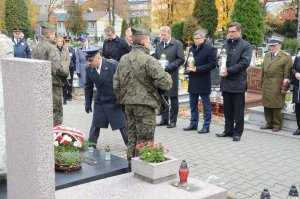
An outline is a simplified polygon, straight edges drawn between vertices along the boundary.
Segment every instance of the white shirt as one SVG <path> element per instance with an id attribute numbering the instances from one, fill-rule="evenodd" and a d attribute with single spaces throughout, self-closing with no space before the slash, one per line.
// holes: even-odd
<path id="1" fill-rule="evenodd" d="M 170 39 L 166 42 L 164 42 L 164 48 L 168 45 L 171 39 L 171 36 Z"/>
<path id="2" fill-rule="evenodd" d="M 98 68 L 96 68 L 97 73 L 100 75 L 102 64 L 102 60 L 101 63 L 100 63 Z"/>

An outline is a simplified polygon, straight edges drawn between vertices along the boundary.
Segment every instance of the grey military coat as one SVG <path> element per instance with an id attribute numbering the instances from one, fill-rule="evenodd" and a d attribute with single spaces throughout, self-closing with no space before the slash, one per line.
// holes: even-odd
<path id="1" fill-rule="evenodd" d="M 166 57 L 169 62 L 169 65 L 165 68 L 167 68 L 166 71 L 171 75 L 173 84 L 171 89 L 165 93 L 163 94 L 166 96 L 171 97 L 178 96 L 178 90 L 179 72 L 179 67 L 184 63 L 185 59 L 184 53 L 183 50 L 183 44 L 179 41 L 173 38 L 172 37 L 170 41 L 164 49 L 164 44 L 165 43 L 161 42 L 156 46 L 156 48 L 154 56 L 158 61 L 163 53 L 167 56 Z"/>

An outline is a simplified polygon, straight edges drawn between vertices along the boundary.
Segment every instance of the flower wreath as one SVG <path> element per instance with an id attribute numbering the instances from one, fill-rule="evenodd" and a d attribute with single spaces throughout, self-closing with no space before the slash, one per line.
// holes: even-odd
<path id="1" fill-rule="evenodd" d="M 54 146 L 56 147 L 60 145 L 62 145 L 66 146 L 70 144 L 73 144 L 73 146 L 78 148 L 82 148 L 84 139 L 84 135 L 83 134 L 80 130 L 68 127 L 62 126 L 63 125 L 60 125 L 53 127 L 54 139 Z"/>

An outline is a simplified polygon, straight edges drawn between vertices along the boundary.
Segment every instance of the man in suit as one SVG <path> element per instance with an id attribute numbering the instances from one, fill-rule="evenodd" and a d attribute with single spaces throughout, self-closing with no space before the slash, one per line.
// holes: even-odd
<path id="1" fill-rule="evenodd" d="M 12 40 L 14 44 L 14 57 L 25 58 L 31 59 L 32 55 L 31 51 L 27 42 L 21 35 L 23 34 L 24 35 L 21 30 L 17 29 L 19 28 L 14 28 L 13 31 L 13 35 Z"/>
<path id="2" fill-rule="evenodd" d="M 119 62 L 120 58 L 125 54 L 129 53 L 130 49 L 128 47 L 127 43 L 116 35 L 114 27 L 110 26 L 108 26 L 104 31 L 106 35 L 107 39 L 106 38 L 103 44 L 103 51 L 102 56 L 107 59 L 113 59 Z"/>
<path id="3" fill-rule="evenodd" d="M 252 48 L 249 43 L 242 39 L 242 27 L 240 23 L 236 22 L 231 22 L 228 27 L 229 39 L 226 40 L 224 47 L 226 49 L 227 55 L 226 67 L 221 75 L 221 79 L 220 88 L 222 92 L 225 122 L 225 127 L 224 132 L 216 135 L 219 137 L 233 136 L 233 141 L 240 141 L 244 128 L 244 115 L 245 97 L 245 93 L 247 89 L 247 73 L 246 71 L 250 64 L 252 56 Z"/>
<path id="4" fill-rule="evenodd" d="M 170 113 L 169 110 L 163 110 L 163 106 L 160 111 L 162 116 L 161 121 L 156 125 L 161 126 L 167 126 L 167 128 L 172 128 L 176 127 L 178 112 L 179 107 L 178 96 L 179 67 L 184 63 L 185 57 L 183 51 L 183 44 L 179 41 L 171 37 L 171 30 L 169 26 L 164 26 L 160 28 L 160 43 L 156 47 L 155 54 L 154 52 L 154 57 L 159 60 L 162 54 L 165 54 L 167 59 L 169 63 L 164 69 L 166 71 L 171 75 L 173 84 L 171 89 L 164 94 L 164 97 L 168 102 L 170 98 L 171 106 Z"/>
<path id="5" fill-rule="evenodd" d="M 286 92 L 289 88 L 290 70 L 292 66 L 292 59 L 289 53 L 285 52 L 281 50 L 282 46 L 282 38 L 276 37 L 272 37 L 269 42 L 270 50 L 265 56 L 263 61 L 261 85 L 262 87 L 262 104 L 264 107 L 264 113 L 267 124 L 260 129 L 272 129 L 273 132 L 277 132 L 281 129 L 282 125 L 282 109 L 285 103 L 285 98 Z"/>
<path id="6" fill-rule="evenodd" d="M 193 68 L 187 67 L 187 71 L 189 75 L 189 81 L 188 90 L 190 98 L 190 104 L 191 114 L 190 125 L 182 130 L 188 131 L 191 130 L 197 130 L 199 119 L 198 100 L 200 95 L 204 110 L 204 121 L 202 129 L 197 132 L 201 134 L 209 133 L 209 131 L 211 120 L 211 105 L 210 101 L 211 85 L 211 72 L 216 66 L 216 49 L 206 42 L 206 32 L 203 30 L 197 30 L 194 34 L 194 44 L 190 47 L 189 52 L 192 52 L 195 60 L 195 67 Z"/>
<path id="7" fill-rule="evenodd" d="M 92 107 L 93 89 L 95 84 L 97 91 L 94 100 L 94 110 L 93 119 L 91 127 L 89 136 L 89 140 L 90 146 L 96 148 L 97 142 L 100 132 L 100 128 L 108 128 L 109 123 L 113 131 L 114 130 L 119 129 L 121 133 L 125 146 L 128 142 L 128 134 L 126 126 L 126 122 L 125 117 L 122 111 L 121 105 L 116 104 L 116 98 L 114 93 L 113 84 L 113 77 L 117 67 L 116 62 L 110 62 L 106 59 L 101 57 L 99 50 L 96 46 L 91 48 L 83 51 L 87 54 L 86 58 L 89 64 L 86 70 L 85 97 L 85 110 L 87 113 L 92 112 Z"/>

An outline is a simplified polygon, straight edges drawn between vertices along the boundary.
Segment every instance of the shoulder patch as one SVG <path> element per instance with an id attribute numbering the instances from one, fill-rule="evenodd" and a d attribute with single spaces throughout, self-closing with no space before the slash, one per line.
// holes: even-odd
<path id="1" fill-rule="evenodd" d="M 285 51 L 281 51 L 284 52 L 282 53 L 288 56 L 289 56 L 291 55 L 287 52 Z"/>
<path id="2" fill-rule="evenodd" d="M 107 59 L 108 62 L 114 64 L 118 64 L 118 61 L 117 61 L 113 59 Z"/>

